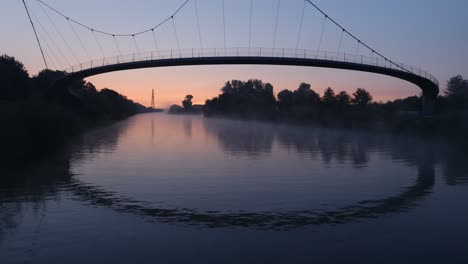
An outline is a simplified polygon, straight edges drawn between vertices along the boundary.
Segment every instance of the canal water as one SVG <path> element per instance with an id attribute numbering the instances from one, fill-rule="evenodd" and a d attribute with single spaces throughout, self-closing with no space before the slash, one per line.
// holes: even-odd
<path id="1" fill-rule="evenodd" d="M 401 136 L 253 122 L 209 119 L 198 116 L 175 116 L 163 114 L 144 114 L 85 134 L 65 150 L 36 164 L 4 174 L 0 180 L 0 263 L 313 263 L 468 263 L 468 157 L 441 143 Z"/>

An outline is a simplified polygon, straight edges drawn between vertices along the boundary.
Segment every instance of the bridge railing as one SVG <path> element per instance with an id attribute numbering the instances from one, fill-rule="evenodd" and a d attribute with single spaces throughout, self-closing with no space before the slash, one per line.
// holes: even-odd
<path id="1" fill-rule="evenodd" d="M 352 54 L 333 52 L 302 49 L 268 48 L 209 48 L 203 49 L 178 49 L 159 51 L 153 51 L 121 55 L 94 60 L 76 65 L 64 71 L 72 73 L 94 68 L 105 66 L 136 62 L 186 58 L 227 57 L 263 57 L 286 58 L 300 58 L 353 63 L 380 67 L 398 70 L 414 74 L 428 79 L 439 86 L 438 80 L 431 74 L 417 67 L 383 59 L 384 58 Z"/>

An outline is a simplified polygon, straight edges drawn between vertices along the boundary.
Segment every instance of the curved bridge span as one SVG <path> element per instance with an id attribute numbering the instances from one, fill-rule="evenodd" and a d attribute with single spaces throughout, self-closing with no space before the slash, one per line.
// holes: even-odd
<path id="1" fill-rule="evenodd" d="M 350 70 L 380 74 L 390 76 L 410 82 L 418 86 L 422 91 L 424 99 L 424 107 L 423 112 L 428 113 L 432 112 L 433 102 L 439 93 L 439 84 L 436 78 L 430 74 L 418 68 L 383 59 L 343 53 L 335 53 L 323 51 L 277 49 L 247 48 L 235 48 L 233 49 L 175 50 L 162 52 L 161 51 L 135 54 L 105 58 L 74 66 L 66 70 L 67 74 L 63 79 L 57 81 L 55 85 L 63 87 L 77 80 L 96 75 L 112 72 L 135 69 L 180 66 L 203 65 L 274 65 L 295 66 L 328 68 Z"/>

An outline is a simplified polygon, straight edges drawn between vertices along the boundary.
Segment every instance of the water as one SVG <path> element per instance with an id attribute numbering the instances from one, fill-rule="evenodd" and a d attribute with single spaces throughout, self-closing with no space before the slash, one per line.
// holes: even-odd
<path id="1" fill-rule="evenodd" d="M 440 143 L 387 135 L 237 121 L 206 119 L 196 116 L 171 116 L 163 114 L 140 115 L 114 125 L 89 132 L 61 153 L 28 168 L 6 173 L 0 183 L 0 263 L 310 263 L 314 261 L 326 263 L 468 263 L 468 158 Z"/>

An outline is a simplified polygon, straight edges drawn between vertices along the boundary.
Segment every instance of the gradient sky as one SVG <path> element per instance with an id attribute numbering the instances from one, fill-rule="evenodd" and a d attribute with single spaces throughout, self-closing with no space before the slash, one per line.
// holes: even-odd
<path id="1" fill-rule="evenodd" d="M 393 60 L 423 68 L 437 77 L 444 88 L 446 80 L 457 73 L 468 77 L 468 14 L 468 0 L 315 0 L 314 2 L 349 30 L 374 48 Z M 338 90 L 352 91 L 359 87 L 368 89 L 376 100 L 386 100 L 419 94 L 419 88 L 407 82 L 379 75 L 349 71 L 314 68 L 275 66 L 194 66 L 136 70 L 110 73 L 87 78 L 99 88 L 109 87 L 145 105 L 150 103 L 151 89 L 155 89 L 157 106 L 164 107 L 174 103 L 179 103 L 187 93 L 194 95 L 197 104 L 218 94 L 221 87 L 226 80 L 258 78 L 273 84 L 276 92 L 286 88 L 295 89 L 300 82 L 309 82 L 319 94 L 328 86 Z M 165 19 L 181 5 L 184 0 L 44 0 L 70 17 L 98 29 L 119 33 L 130 33 L 146 29 Z M 5 53 L 22 61 L 32 76 L 44 67 L 33 33 L 23 6 L 20 0 L 7 0 L 0 3 L 0 53 Z M 222 0 L 197 0 L 203 46 L 207 48 L 223 48 Z M 226 30 L 228 47 L 248 47 L 250 0 L 226 0 Z M 272 47 L 277 0 L 253 0 L 252 47 Z M 303 0 L 282 0 L 278 29 L 277 48 L 295 48 L 297 39 Z M 181 49 L 200 48 L 194 5 L 192 0 L 175 18 Z M 312 7 L 307 6 L 299 48 L 317 49 L 323 18 Z M 53 49 L 65 68 L 67 64 L 60 55 L 59 48 L 71 65 L 78 64 L 35 0 L 27 0 L 30 9 L 55 41 L 59 49 Z M 50 16 L 80 62 L 89 60 L 65 20 L 49 12 Z M 170 22 L 157 30 L 160 49 L 165 50 L 177 47 Z M 322 49 L 336 52 L 341 31 L 327 23 Z M 102 57 L 98 47 L 90 32 L 76 27 L 77 31 L 94 59 Z M 98 36 L 107 57 L 119 54 L 111 37 Z M 155 50 L 151 33 L 137 38 L 140 50 Z M 118 39 L 123 53 L 134 53 L 135 49 L 132 39 Z M 356 43 L 345 38 L 342 50 L 354 55 L 356 48 Z M 43 41 L 54 47 L 41 27 L 37 25 Z M 51 64 L 60 65 L 49 53 Z M 370 54 L 361 49 L 359 53 Z"/>

